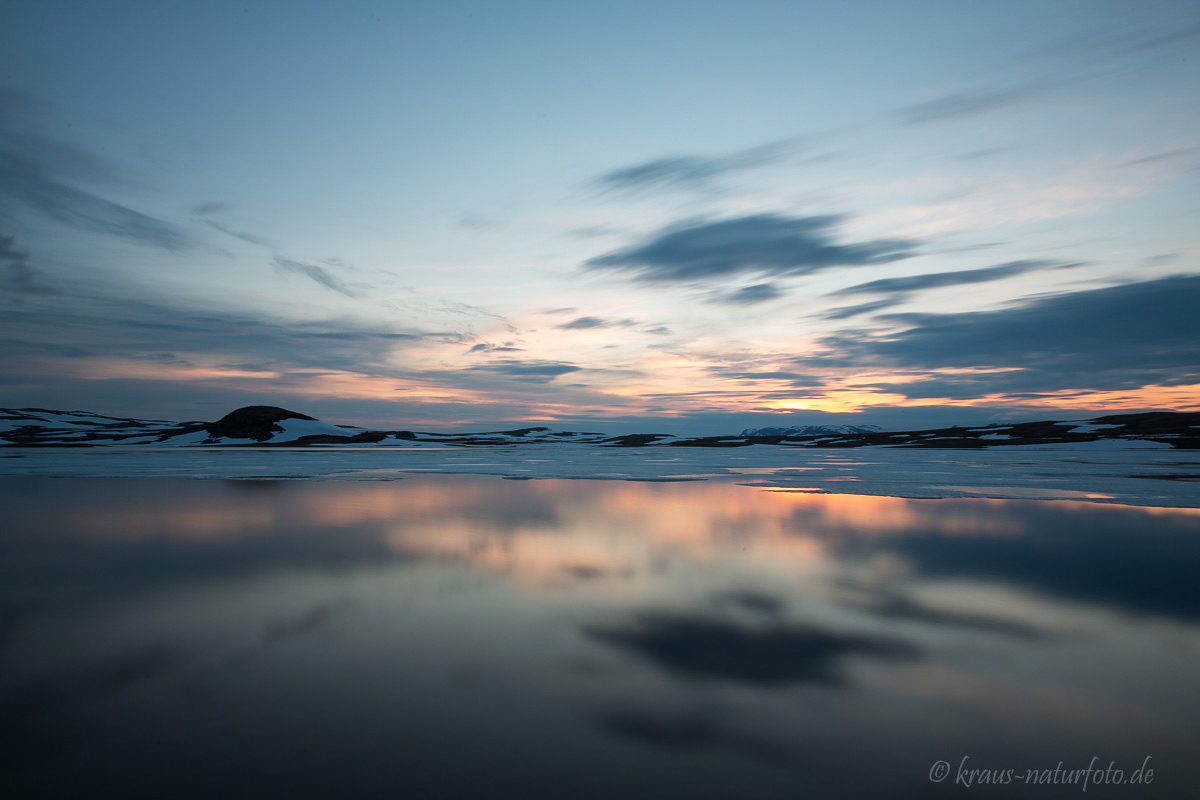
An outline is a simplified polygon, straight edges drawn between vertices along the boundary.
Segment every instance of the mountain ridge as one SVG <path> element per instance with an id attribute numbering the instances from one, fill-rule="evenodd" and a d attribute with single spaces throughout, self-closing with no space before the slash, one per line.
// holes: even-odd
<path id="1" fill-rule="evenodd" d="M 773 427 L 766 427 L 757 429 L 749 428 L 745 429 L 738 435 L 743 437 L 764 436 L 800 436 L 857 433 L 876 433 L 884 430 L 878 425 L 810 425 L 808 426 L 794 426 L 785 428 Z"/>
<path id="2" fill-rule="evenodd" d="M 0 447 L 181 446 L 185 447 L 430 446 L 546 445 L 573 443 L 612 447 L 678 446 L 683 447 L 737 447 L 755 445 L 836 448 L 861 447 L 894 447 L 958 449 L 1025 445 L 1059 447 L 1086 446 L 1200 448 L 1200 413 L 1167 411 L 1111 414 L 1084 420 L 1046 421 L 886 432 L 873 425 L 804 426 L 746 429 L 734 436 L 680 437 L 667 433 L 610 435 L 592 432 L 558 431 L 542 426 L 478 433 L 443 433 L 402 430 L 374 430 L 327 423 L 310 416 L 276 406 L 257 405 L 238 408 L 214 422 L 146 420 L 107 416 L 85 411 L 60 411 L 40 408 L 0 409 Z"/>

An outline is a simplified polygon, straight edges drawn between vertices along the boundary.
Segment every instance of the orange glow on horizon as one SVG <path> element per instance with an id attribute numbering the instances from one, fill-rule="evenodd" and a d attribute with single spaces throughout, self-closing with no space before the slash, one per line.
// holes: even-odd
<path id="1" fill-rule="evenodd" d="M 62 372 L 90 380 L 126 378 L 208 384 L 214 387 L 258 393 L 268 389 L 312 400 L 371 400 L 407 405 L 415 414 L 404 413 L 404 425 L 457 426 L 498 419 L 552 426 L 560 420 L 585 416 L 616 421 L 632 416 L 683 417 L 700 413 L 742 414 L 780 412 L 867 413 L 876 408 L 1038 408 L 1077 409 L 1098 415 L 1130 409 L 1200 410 L 1200 385 L 1152 386 L 1116 391 L 1062 391 L 1041 393 L 1035 397 L 989 394 L 971 398 L 909 398 L 900 392 L 877 389 L 876 385 L 901 385 L 927 379 L 932 374 L 978 374 L 1012 370 L 965 368 L 923 374 L 868 372 L 826 377 L 824 388 L 789 392 L 786 378 L 732 379 L 715 377 L 706 361 L 657 355 L 652 372 L 615 371 L 604 376 L 609 385 L 573 384 L 556 395 L 504 377 L 480 386 L 457 386 L 444 369 L 425 371 L 418 365 L 398 376 L 313 368 L 257 370 L 225 363 L 226 359 L 211 355 L 182 356 L 176 364 L 145 359 L 103 359 L 86 362 L 63 360 Z M 446 407 L 453 419 L 423 410 L 432 407 Z"/>

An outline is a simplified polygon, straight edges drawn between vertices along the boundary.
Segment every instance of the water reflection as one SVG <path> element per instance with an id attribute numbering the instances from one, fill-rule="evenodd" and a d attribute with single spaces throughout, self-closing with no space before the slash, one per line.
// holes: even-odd
<path id="1" fill-rule="evenodd" d="M 1131 771 L 1152 755 L 1158 776 L 1137 794 L 1170 797 L 1200 784 L 1191 756 L 1200 740 L 1200 700 L 1192 688 L 1200 654 L 1200 516 L 1190 512 L 1061 501 L 925 500 L 783 492 L 727 484 L 504 480 L 469 476 L 424 476 L 387 482 L 204 481 L 181 479 L 0 479 L 9 526 L 0 538 L 0 778 L 21 796 L 236 796 L 639 797 L 934 796 L 955 786 L 929 782 L 929 767 L 937 760 L 1019 770 L 1086 766 L 1094 755 Z"/>

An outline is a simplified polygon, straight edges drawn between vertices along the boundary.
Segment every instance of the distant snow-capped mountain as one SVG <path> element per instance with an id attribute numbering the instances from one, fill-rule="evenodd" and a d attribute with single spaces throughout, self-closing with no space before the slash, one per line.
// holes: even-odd
<path id="1" fill-rule="evenodd" d="M 554 447 L 561 443 L 609 447 L 702 447 L 721 448 L 770 445 L 823 448 L 885 447 L 890 448 L 983 448 L 1021 446 L 1061 448 L 1115 448 L 1150 447 L 1200 450 L 1200 412 L 1152 412 L 1103 416 L 1087 420 L 1025 422 L 974 428 L 958 427 L 885 433 L 876 425 L 842 425 L 750 428 L 738 435 L 691 438 L 645 433 L 617 435 L 553 430 L 543 426 L 477 433 L 446 433 L 364 429 L 327 423 L 297 412 L 273 406 L 248 406 L 231 412 L 215 422 L 176 422 L 110 417 L 84 411 L 66 412 L 35 408 L 0 409 L 0 447 L 70 447 L 123 446 L 160 447 L 270 447 L 274 446 L 427 447 L 515 446 Z M 1193 480 L 1195 476 L 1181 475 L 1178 480 Z"/>
<path id="2" fill-rule="evenodd" d="M 738 435 L 743 437 L 764 436 L 802 436 L 825 435 L 860 434 L 881 432 L 882 428 L 875 425 L 863 425 L 859 426 L 847 425 L 823 425 L 819 426 L 796 426 L 784 428 L 776 427 L 768 427 L 757 429 L 747 428 Z"/>
<path id="3" fill-rule="evenodd" d="M 422 442 L 446 445 L 473 445 L 569 441 L 602 441 L 604 434 L 555 431 L 543 426 L 476 434 L 421 433 L 401 430 L 374 430 L 330 424 L 304 414 L 273 406 L 247 406 L 236 410 L 213 422 L 177 422 L 111 417 L 83 411 L 60 411 L 36 408 L 0 409 L 0 445 L 21 447 L 50 446 L 90 447 L 94 446 L 131 445 L 147 447 L 214 446 L 340 445 L 344 446 L 399 445 L 419 446 Z"/>

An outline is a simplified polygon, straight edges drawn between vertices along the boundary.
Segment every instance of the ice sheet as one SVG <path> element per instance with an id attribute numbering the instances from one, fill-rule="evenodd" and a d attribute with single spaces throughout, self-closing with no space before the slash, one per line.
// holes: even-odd
<path id="1" fill-rule="evenodd" d="M 762 446 L 735 448 L 619 448 L 565 443 L 549 448 L 537 446 L 454 447 L 270 448 L 32 448 L 0 450 L 0 475 L 121 476 L 178 475 L 199 478 L 361 480 L 395 480 L 420 472 L 487 474 L 516 479 L 708 480 L 727 481 L 776 489 L 920 498 L 975 497 L 1066 499 L 1153 506 L 1200 508 L 1200 451 L 1124 449 L 1056 446 L 1052 449 L 1006 447 L 993 450 L 832 449 Z"/>

